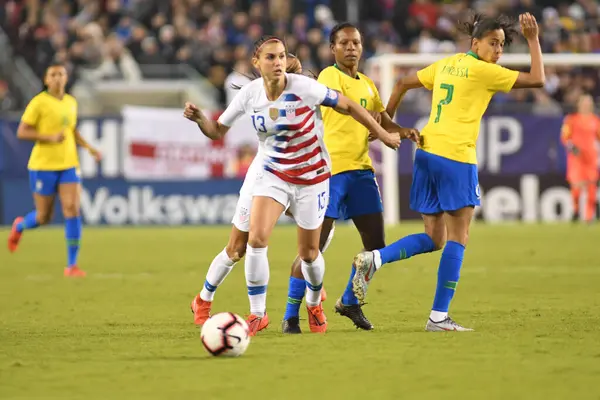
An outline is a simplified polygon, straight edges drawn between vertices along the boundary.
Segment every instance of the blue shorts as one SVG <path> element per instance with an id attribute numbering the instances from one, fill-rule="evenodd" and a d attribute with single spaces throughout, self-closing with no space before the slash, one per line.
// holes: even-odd
<path id="1" fill-rule="evenodd" d="M 369 170 L 356 170 L 344 172 L 334 175 L 330 179 L 330 195 L 328 207 L 326 211 L 325 217 L 336 219 L 350 219 L 361 215 L 365 215 L 383 212 L 383 207 L 378 185 L 373 171 Z"/>
<path id="2" fill-rule="evenodd" d="M 78 168 L 71 168 L 66 170 L 54 171 L 29 170 L 29 178 L 30 188 L 33 193 L 48 196 L 55 195 L 57 192 L 60 184 L 73 183 L 80 183 L 81 180 Z"/>
<path id="3" fill-rule="evenodd" d="M 410 195 L 410 208 L 422 214 L 435 214 L 447 211 L 454 211 L 467 207 L 480 205 L 480 192 L 477 167 L 475 164 L 462 163 L 417 149 L 413 169 L 413 176 Z"/>

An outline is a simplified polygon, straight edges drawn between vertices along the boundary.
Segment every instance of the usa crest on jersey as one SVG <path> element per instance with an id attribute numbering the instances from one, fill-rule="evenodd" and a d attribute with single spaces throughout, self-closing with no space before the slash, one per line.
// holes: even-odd
<path id="1" fill-rule="evenodd" d="M 293 104 L 286 104 L 285 107 L 286 118 L 289 120 L 293 120 L 295 118 L 296 114 L 296 106 Z"/>

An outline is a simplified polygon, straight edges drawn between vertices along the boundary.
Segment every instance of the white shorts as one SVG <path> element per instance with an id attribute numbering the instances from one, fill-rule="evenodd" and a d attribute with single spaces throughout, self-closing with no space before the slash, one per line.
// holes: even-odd
<path id="1" fill-rule="evenodd" d="M 243 232 L 249 232 L 250 213 L 252 201 L 253 189 L 255 185 L 258 174 L 262 172 L 262 155 L 258 154 L 255 157 L 248 170 L 242 186 L 239 193 L 239 198 L 236 207 L 235 213 L 232 220 L 233 225 L 239 230 Z"/>
<path id="2" fill-rule="evenodd" d="M 313 185 L 298 185 L 289 183 L 284 181 L 275 175 L 262 169 L 257 175 L 253 191 L 253 196 L 259 196 L 270 197 L 290 210 L 296 222 L 299 227 L 308 230 L 313 230 L 320 227 L 324 219 L 329 199 L 329 179 Z"/>

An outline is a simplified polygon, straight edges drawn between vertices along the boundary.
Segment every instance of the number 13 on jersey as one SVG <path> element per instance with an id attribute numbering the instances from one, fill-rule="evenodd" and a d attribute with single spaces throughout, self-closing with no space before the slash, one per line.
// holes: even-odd
<path id="1" fill-rule="evenodd" d="M 440 120 L 440 118 L 442 110 L 442 106 L 447 105 L 451 103 L 453 97 L 454 85 L 450 84 L 442 83 L 440 86 L 441 89 L 446 90 L 446 96 L 444 99 L 440 100 L 437 106 L 437 112 L 436 117 L 434 121 L 434 123 L 438 123 Z"/>
<path id="2" fill-rule="evenodd" d="M 328 204 L 327 192 L 322 192 L 321 193 L 317 193 L 318 205 L 318 211 L 322 211 L 326 209 Z"/>
<path id="3" fill-rule="evenodd" d="M 263 133 L 267 132 L 267 129 L 265 125 L 265 118 L 261 115 L 252 115 L 252 121 L 255 129 L 259 132 Z"/>

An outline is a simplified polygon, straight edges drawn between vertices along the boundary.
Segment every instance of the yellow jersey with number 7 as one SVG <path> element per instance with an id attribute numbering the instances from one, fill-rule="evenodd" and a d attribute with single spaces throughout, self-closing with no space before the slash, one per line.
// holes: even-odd
<path id="1" fill-rule="evenodd" d="M 443 59 L 417 72 L 417 76 L 425 88 L 432 91 L 432 108 L 428 122 L 421 132 L 422 140 L 422 149 L 430 153 L 463 163 L 477 164 L 476 145 L 482 117 L 486 110 L 493 95 L 497 92 L 509 92 L 516 81 L 519 72 L 479 60 L 476 54 L 472 52 L 455 54 Z"/>
<path id="2" fill-rule="evenodd" d="M 64 140 L 60 143 L 46 143 L 36 142 L 31 154 L 27 168 L 31 170 L 54 171 L 65 170 L 79 166 L 78 156 L 75 138 L 75 131 L 77 123 L 77 100 L 68 94 L 64 95 L 61 100 L 44 91 L 37 95 L 29 102 L 21 119 L 22 122 L 35 128 L 40 135 L 53 135 L 63 132 Z"/>

